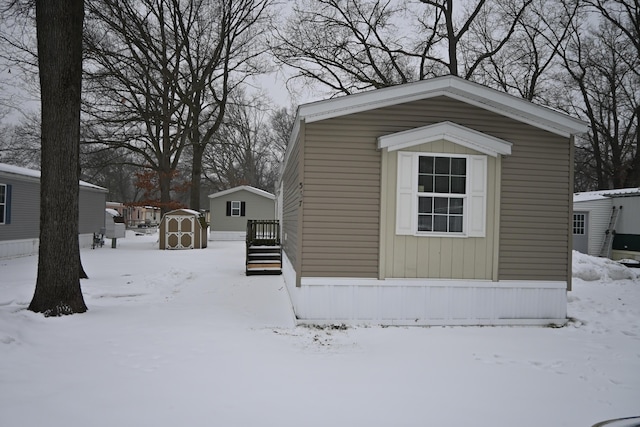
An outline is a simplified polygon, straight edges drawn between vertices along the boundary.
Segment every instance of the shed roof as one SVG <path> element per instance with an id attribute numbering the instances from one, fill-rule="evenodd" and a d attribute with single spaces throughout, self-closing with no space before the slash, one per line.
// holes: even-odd
<path id="1" fill-rule="evenodd" d="M 165 213 L 165 216 L 168 215 L 176 214 L 181 212 L 186 213 L 192 215 L 200 216 L 202 214 L 201 213 L 195 210 L 184 208 L 179 208 L 181 209 L 176 209 Z"/>
<path id="2" fill-rule="evenodd" d="M 275 199 L 275 195 L 266 191 L 250 186 L 242 185 L 244 186 L 239 186 L 229 189 L 212 194 L 208 196 L 211 199 L 219 197 L 239 191 L 244 190 L 248 191 L 263 197 L 273 200 Z"/>
<path id="3" fill-rule="evenodd" d="M 580 202 L 598 200 L 615 197 L 629 197 L 640 196 L 640 187 L 636 188 L 615 189 L 609 190 L 600 190 L 596 191 L 575 193 L 573 199 L 573 203 Z"/>
<path id="4" fill-rule="evenodd" d="M 15 175 L 31 178 L 39 181 L 41 175 L 40 171 L 22 167 L 1 163 L 0 164 L 0 173 Z M 80 180 L 78 184 L 82 187 L 91 188 L 103 191 L 109 191 L 105 188 Z"/>

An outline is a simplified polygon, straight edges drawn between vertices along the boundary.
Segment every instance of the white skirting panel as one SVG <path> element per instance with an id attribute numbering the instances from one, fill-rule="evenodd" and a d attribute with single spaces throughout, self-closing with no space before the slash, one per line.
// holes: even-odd
<path id="1" fill-rule="evenodd" d="M 38 254 L 39 246 L 39 238 L 33 238 L 31 239 L 25 239 L 5 241 L 0 241 L 0 259 L 36 255 Z M 93 238 L 93 234 L 79 234 L 79 247 L 84 248 L 91 247 Z"/>
<path id="2" fill-rule="evenodd" d="M 92 246 L 93 242 L 93 235 L 92 233 L 90 234 L 80 234 L 79 237 L 79 247 L 82 248 L 89 248 Z"/>
<path id="3" fill-rule="evenodd" d="M 246 231 L 237 232 L 231 231 L 211 231 L 209 234 L 209 241 L 244 241 L 246 238 Z"/>
<path id="4" fill-rule="evenodd" d="M 39 243 L 39 238 L 33 239 L 25 239 L 5 241 L 0 242 L 0 259 L 33 255 L 38 253 Z"/>
<path id="5" fill-rule="evenodd" d="M 566 323 L 566 282 L 530 281 L 441 280 L 423 279 L 390 279 L 384 280 L 349 278 L 302 278 L 300 287 L 295 287 L 295 272 L 283 253 L 283 273 L 298 323 L 315 324 L 394 325 L 544 325 L 552 324 L 559 325 Z"/>

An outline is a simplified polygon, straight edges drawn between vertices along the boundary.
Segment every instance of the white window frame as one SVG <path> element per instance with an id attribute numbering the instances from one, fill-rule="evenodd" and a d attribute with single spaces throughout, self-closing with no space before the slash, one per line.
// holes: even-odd
<path id="1" fill-rule="evenodd" d="M 231 217 L 240 217 L 241 215 L 241 210 L 242 202 L 240 201 L 231 201 L 231 207 L 230 209 Z M 237 213 L 233 213 L 236 212 L 237 210 Z"/>
<path id="2" fill-rule="evenodd" d="M 1 218 L 0 219 L 0 225 L 2 225 L 6 224 L 7 212 L 7 207 L 8 199 L 7 201 L 8 196 L 8 192 L 7 185 L 5 184 L 0 184 L 0 188 L 3 190 L 0 194 L 3 196 L 0 199 L 0 210 L 2 214 Z"/>
<path id="3" fill-rule="evenodd" d="M 397 174 L 396 221 L 396 234 L 432 237 L 485 237 L 486 233 L 487 174 L 487 155 L 467 155 L 447 153 L 412 152 L 398 151 Z M 462 232 L 418 231 L 418 199 L 425 196 L 438 197 L 438 193 L 423 193 L 418 191 L 418 166 L 420 156 L 460 158 L 466 158 L 466 183 L 465 194 L 458 194 L 444 193 L 439 197 L 458 197 L 464 199 Z"/>
<path id="4" fill-rule="evenodd" d="M 586 233 L 586 220 L 587 214 L 585 213 L 574 213 L 573 216 L 573 223 L 572 227 L 573 235 L 577 235 L 584 236 Z M 580 233 L 576 233 L 576 230 L 582 231 Z M 581 219 L 577 218 L 580 215 Z"/>

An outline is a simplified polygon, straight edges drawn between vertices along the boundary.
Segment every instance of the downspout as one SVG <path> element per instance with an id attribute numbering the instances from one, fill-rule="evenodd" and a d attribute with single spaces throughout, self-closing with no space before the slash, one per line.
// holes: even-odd
<path id="1" fill-rule="evenodd" d="M 502 171 L 502 155 L 497 155 L 495 159 L 496 164 L 495 171 L 495 184 L 494 189 L 495 193 L 493 235 L 493 250 L 492 281 L 496 283 L 499 279 L 500 246 L 500 235 L 501 213 L 501 193 Z"/>
<path id="2" fill-rule="evenodd" d="M 567 291 L 572 291 L 572 261 L 573 239 L 573 206 L 574 166 L 575 136 L 571 135 L 569 139 L 569 195 L 568 193 L 569 200 L 567 236 L 568 247 L 567 260 Z"/>

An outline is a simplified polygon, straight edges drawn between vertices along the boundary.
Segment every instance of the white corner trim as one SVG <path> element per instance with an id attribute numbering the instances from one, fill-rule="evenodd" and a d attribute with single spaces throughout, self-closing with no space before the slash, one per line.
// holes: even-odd
<path id="1" fill-rule="evenodd" d="M 488 135 L 483 133 L 449 121 L 446 121 L 430 125 L 382 136 L 378 138 L 378 148 L 382 149 L 386 148 L 390 151 L 395 151 L 426 143 L 434 142 L 442 140 L 446 140 L 461 146 L 495 157 L 499 155 L 510 155 L 511 151 L 512 143 L 508 141 Z"/>

